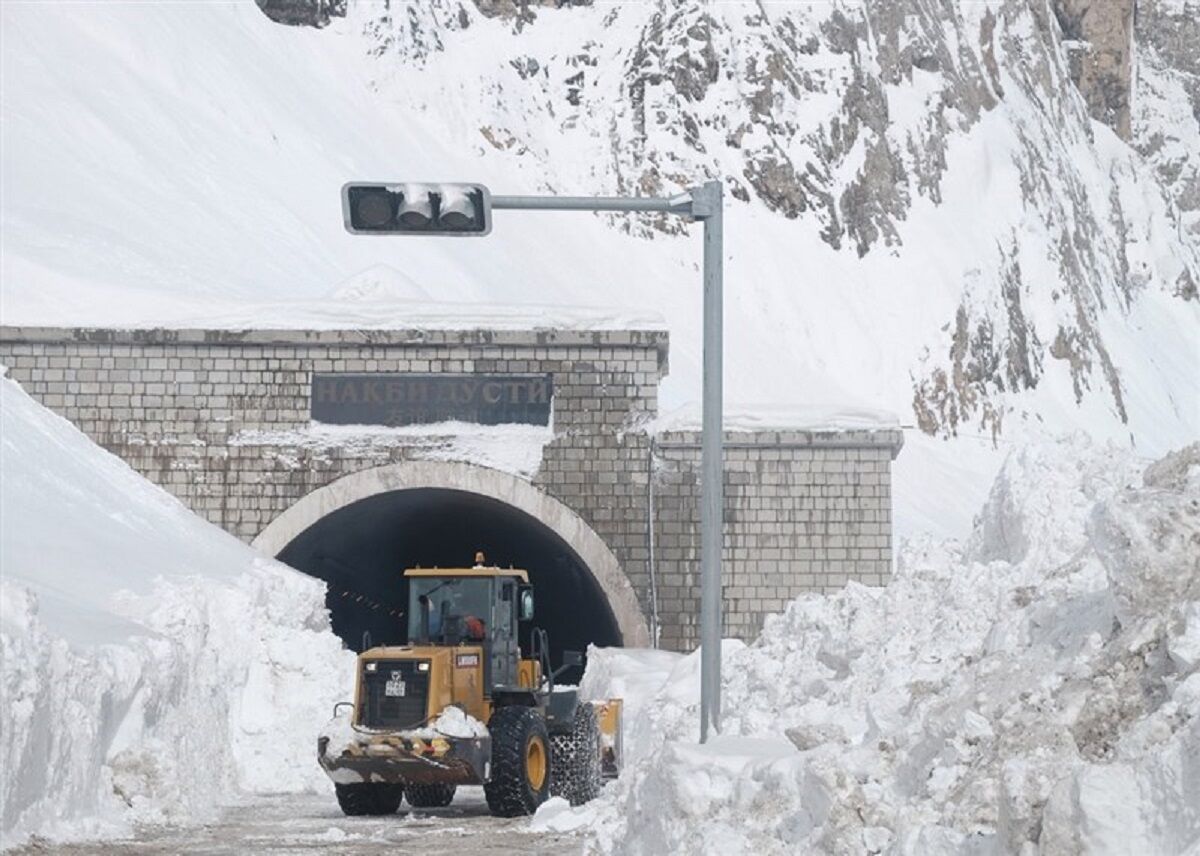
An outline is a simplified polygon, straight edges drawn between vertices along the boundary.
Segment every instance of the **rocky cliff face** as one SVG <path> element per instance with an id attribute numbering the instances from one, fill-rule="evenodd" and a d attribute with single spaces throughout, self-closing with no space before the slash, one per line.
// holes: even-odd
<path id="1" fill-rule="evenodd" d="M 857 271 L 875 287 L 910 292 L 915 312 L 924 303 L 922 281 L 889 281 L 885 258 L 916 259 L 934 242 L 955 242 L 959 225 L 982 231 L 957 269 L 937 274 L 959 297 L 942 308 L 941 329 L 914 352 L 897 355 L 908 367 L 915 420 L 929 434 L 953 434 L 964 428 L 999 435 L 1009 415 L 1036 412 L 1031 396 L 1051 374 L 1080 403 L 1099 400 L 1109 419 L 1128 421 L 1126 369 L 1114 355 L 1111 338 L 1149 294 L 1194 302 L 1200 274 L 1200 179 L 1195 152 L 1200 142 L 1195 0 L 1140 0 L 1135 21 L 1134 0 L 993 0 L 975 3 L 869 0 L 806 4 L 651 2 L 603 6 L 518 0 L 432 0 L 424 4 L 362 4 L 352 15 L 379 61 L 376 85 L 383 96 L 402 100 L 431 121 L 444 121 L 451 137 L 493 156 L 534 164 L 545 188 L 663 195 L 719 175 L 738 206 L 764 207 L 801 234 L 818 236 L 839 271 Z M 680 227 L 664 219 L 622 225 L 650 238 Z M 974 187 L 987 211 L 968 210 Z M 762 251 L 788 255 L 778 244 Z"/>
<path id="2" fill-rule="evenodd" d="M 1135 0 L 1055 0 L 1052 7 L 1062 35 L 1072 80 L 1083 96 L 1093 118 L 1111 127 L 1122 139 L 1129 140 L 1131 135 L 1131 96 L 1134 42 Z"/>
<path id="3" fill-rule="evenodd" d="M 1200 245 L 1200 157 L 1197 153 L 1200 139 L 1200 0 L 1139 0 L 1135 22 L 1137 65 L 1132 126 L 1133 144 L 1153 167 L 1159 179 L 1178 206 L 1184 236 L 1193 246 Z M 1192 299 L 1196 298 L 1197 282 L 1194 277 L 1183 286 Z"/>
<path id="4" fill-rule="evenodd" d="M 1061 30 L 1071 78 L 1083 96 L 1092 118 L 1111 127 L 1120 137 L 1133 145 L 1154 167 L 1171 200 L 1178 205 L 1181 225 L 1191 234 L 1200 236 L 1200 159 L 1193 148 L 1200 137 L 1200 0 L 1055 0 L 1052 7 Z M 1194 292 L 1194 282 L 1187 286 Z"/>

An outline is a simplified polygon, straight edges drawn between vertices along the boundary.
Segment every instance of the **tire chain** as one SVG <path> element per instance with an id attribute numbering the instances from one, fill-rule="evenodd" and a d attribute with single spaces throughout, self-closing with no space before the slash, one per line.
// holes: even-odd
<path id="1" fill-rule="evenodd" d="M 438 808 L 450 805 L 456 792 L 456 786 L 451 784 L 432 784 L 426 785 L 410 784 L 405 787 L 405 795 L 410 805 L 416 808 Z"/>
<path id="2" fill-rule="evenodd" d="M 577 707 L 571 733 L 551 736 L 551 795 L 565 797 L 572 806 L 579 806 L 598 796 L 601 783 L 600 739 L 598 722 L 594 706 L 589 702 L 581 702 Z"/>

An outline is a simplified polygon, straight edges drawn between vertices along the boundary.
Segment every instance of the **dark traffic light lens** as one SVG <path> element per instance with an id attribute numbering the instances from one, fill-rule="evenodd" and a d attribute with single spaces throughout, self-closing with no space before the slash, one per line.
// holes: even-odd
<path id="1" fill-rule="evenodd" d="M 392 220 L 394 210 L 391 194 L 386 191 L 373 191 L 358 194 L 357 198 L 354 203 L 355 225 L 361 228 L 381 228 Z"/>
<path id="2" fill-rule="evenodd" d="M 401 214 L 398 219 L 404 225 L 411 228 L 419 228 L 427 226 L 431 221 L 429 216 L 419 211 L 409 210 Z"/>
<path id="3" fill-rule="evenodd" d="M 440 187 L 439 197 L 440 203 L 439 222 L 443 228 L 459 232 L 479 231 L 482 225 L 482 217 L 477 221 L 477 213 L 484 208 L 482 194 L 476 188 L 453 185 Z"/>
<path id="4" fill-rule="evenodd" d="M 474 217 L 468 215 L 458 211 L 449 211 L 442 214 L 440 221 L 447 227 L 453 229 L 464 230 L 473 227 L 475 223 Z"/>

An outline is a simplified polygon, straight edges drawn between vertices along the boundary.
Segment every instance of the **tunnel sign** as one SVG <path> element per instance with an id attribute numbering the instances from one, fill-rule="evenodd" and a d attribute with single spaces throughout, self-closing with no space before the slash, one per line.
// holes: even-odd
<path id="1" fill-rule="evenodd" d="M 537 375 L 365 374 L 313 374 L 311 405 L 312 418 L 321 423 L 399 426 L 458 421 L 487 425 L 512 424 L 549 425 L 553 385 L 551 374 Z"/>

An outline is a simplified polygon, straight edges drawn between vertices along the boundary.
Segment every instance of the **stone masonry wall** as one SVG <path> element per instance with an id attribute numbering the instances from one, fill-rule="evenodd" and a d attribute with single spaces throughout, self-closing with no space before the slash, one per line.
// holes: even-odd
<path id="1" fill-rule="evenodd" d="M 804 591 L 832 592 L 852 579 L 867 585 L 883 585 L 890 575 L 892 563 L 890 465 L 904 440 L 898 430 L 809 432 L 797 431 L 727 432 L 725 436 L 725 495 L 723 573 L 724 634 L 750 640 L 760 631 L 764 616 L 782 611 L 786 604 Z M 683 431 L 656 437 L 655 564 L 660 610 L 671 619 L 662 630 L 663 647 L 688 650 L 698 639 L 699 566 L 700 546 L 696 525 L 700 506 L 700 433 Z"/>
<path id="2" fill-rule="evenodd" d="M 608 544 L 634 587 L 649 623 L 652 611 L 650 503 L 654 502 L 654 577 L 663 647 L 687 650 L 697 642 L 699 543 L 698 434 L 683 432 L 657 437 L 653 459 L 654 485 L 650 490 L 651 441 L 639 426 L 656 416 L 658 385 L 667 369 L 667 333 L 652 331 L 314 331 L 117 330 L 0 328 L 0 360 L 29 393 L 215 524 L 248 542 L 301 497 L 347 473 L 426 455 L 433 438 L 396 437 L 394 442 L 310 447 L 286 436 L 310 427 L 311 378 L 314 372 L 553 374 L 553 439 L 546 445 L 534 484 L 574 510 Z M 778 610 L 799 591 L 835 589 L 849 579 L 880 585 L 891 570 L 890 462 L 902 443 L 898 431 L 865 432 L 729 434 L 726 472 L 725 632 L 749 639 L 760 629 L 763 614 Z M 277 439 L 244 443 L 236 439 L 257 431 Z"/>

